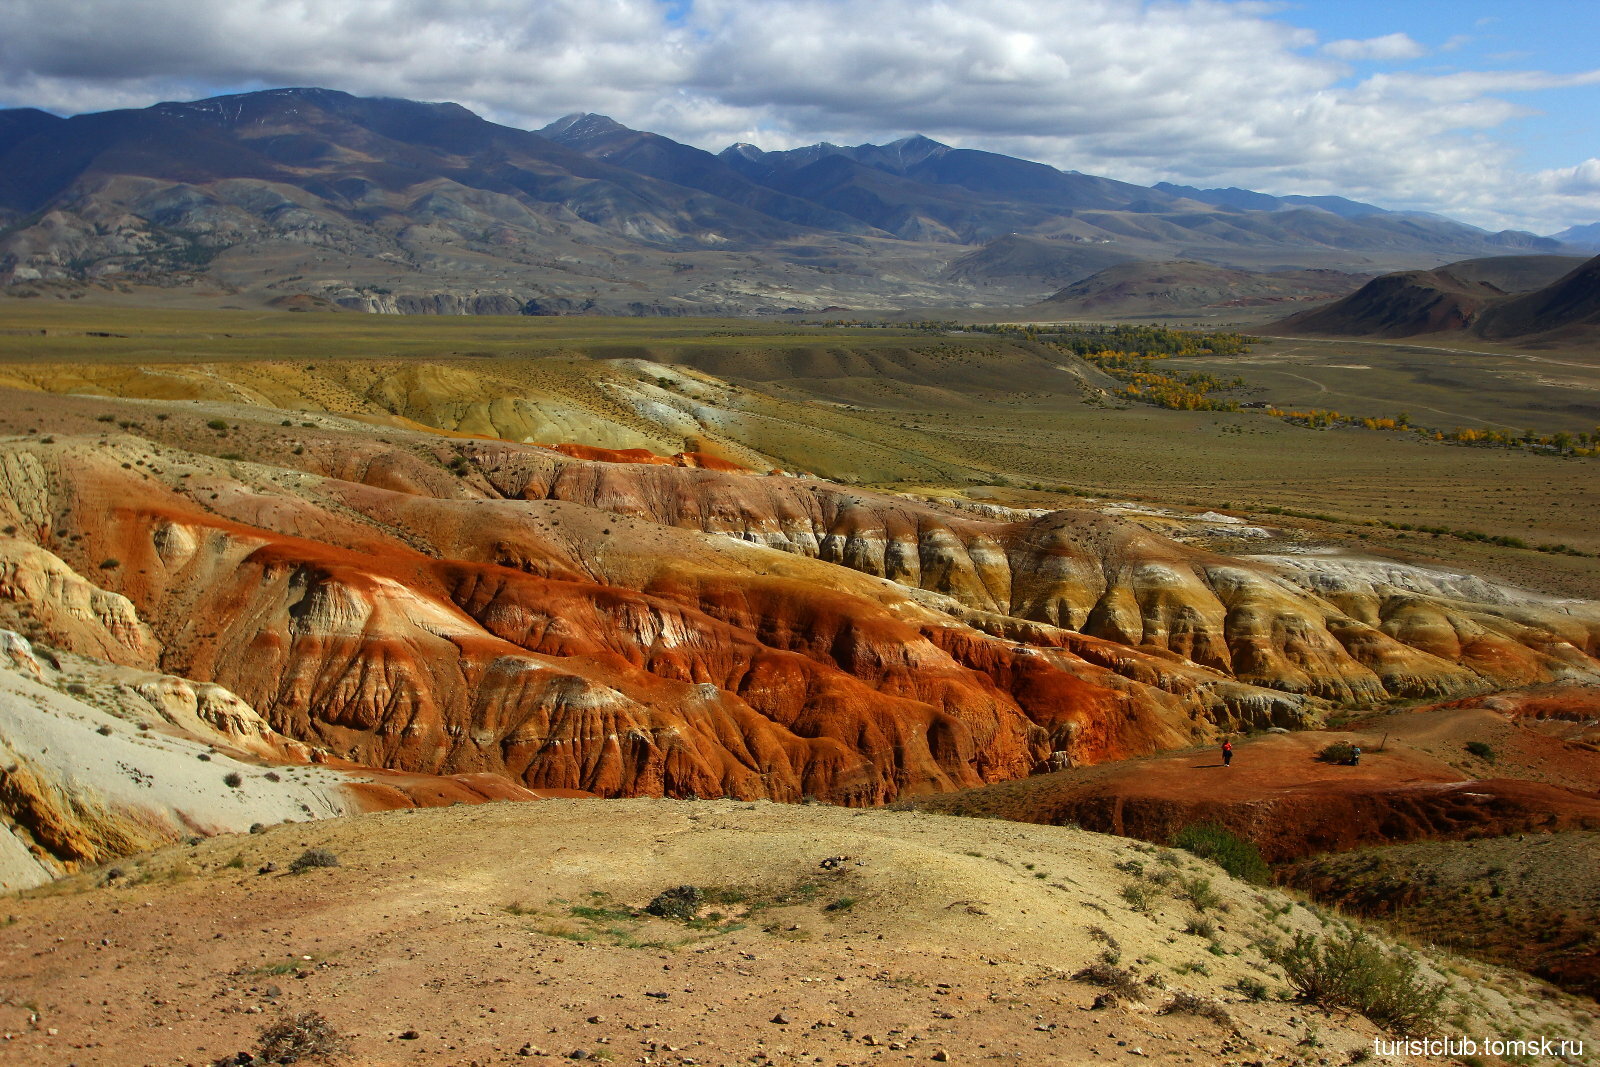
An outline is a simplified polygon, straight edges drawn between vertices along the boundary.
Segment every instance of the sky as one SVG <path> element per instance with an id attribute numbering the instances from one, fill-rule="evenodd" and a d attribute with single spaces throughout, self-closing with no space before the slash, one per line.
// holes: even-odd
<path id="1" fill-rule="evenodd" d="M 460 103 L 497 122 L 533 129 L 572 111 L 591 111 L 713 151 L 742 140 L 770 150 L 814 143 L 883 143 L 912 133 L 1138 183 L 1237 186 L 1278 194 L 1338 194 L 1396 209 L 1433 211 L 1486 227 L 1551 232 L 1600 218 L 1600 5 L 1590 0 L 1015 0 L 6 0 L 0 7 L 0 107 L 38 107 L 64 115 L 274 87 L 317 86 L 357 93 Z"/>

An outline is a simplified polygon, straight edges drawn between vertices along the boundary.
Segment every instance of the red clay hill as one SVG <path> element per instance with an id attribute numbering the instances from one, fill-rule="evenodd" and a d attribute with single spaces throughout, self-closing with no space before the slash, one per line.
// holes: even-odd
<path id="1" fill-rule="evenodd" d="M 1584 742 L 1561 739 L 1473 700 L 1370 718 L 1340 729 L 1264 734 L 1235 740 L 1235 758 L 1225 767 L 1217 748 L 1189 750 L 1116 764 L 1065 771 L 910 802 L 926 810 L 1065 825 L 1168 843 L 1186 826 L 1212 823 L 1254 842 L 1270 863 L 1366 845 L 1600 828 L 1600 749 Z M 1364 749 L 1356 766 L 1318 758 L 1322 750 L 1343 741 Z"/>

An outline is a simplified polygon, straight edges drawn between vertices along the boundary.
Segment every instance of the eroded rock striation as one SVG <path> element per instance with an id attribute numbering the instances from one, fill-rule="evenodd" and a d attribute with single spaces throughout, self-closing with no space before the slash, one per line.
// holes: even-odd
<path id="1" fill-rule="evenodd" d="M 182 417 L 142 435 L 68 435 L 0 440 L 0 593 L 16 625 L 62 649 L 183 679 L 186 693 L 152 692 L 176 717 L 235 735 L 244 751 L 271 735 L 305 747 L 304 756 L 427 775 L 495 775 L 532 789 L 630 795 L 770 797 L 870 804 L 1196 743 L 1225 728 L 1309 723 L 1326 707 L 1600 677 L 1600 613 L 1590 604 L 1551 601 L 1416 568 L 1307 557 L 1230 557 L 1184 545 L 1127 520 L 1087 511 L 985 513 L 809 479 L 722 469 L 733 464 L 612 462 L 636 457 L 405 432 L 347 433 L 312 449 L 263 442 L 258 463 L 191 452 Z"/>

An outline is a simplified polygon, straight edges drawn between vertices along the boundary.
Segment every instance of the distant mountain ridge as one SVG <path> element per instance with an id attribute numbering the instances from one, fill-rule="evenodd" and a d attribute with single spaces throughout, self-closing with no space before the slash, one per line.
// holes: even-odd
<path id="1" fill-rule="evenodd" d="M 1140 186 L 914 136 L 883 145 L 818 145 L 772 153 L 744 143 L 715 154 L 587 112 L 569 115 L 534 133 L 494 124 L 461 107 L 299 87 L 61 118 L 32 108 L 0 112 L 0 292 L 26 293 L 54 285 L 144 285 L 211 290 L 244 301 L 389 312 L 735 314 L 1029 303 L 1116 262 L 1191 260 L 1251 271 L 1329 268 L 1360 273 L 1437 263 L 1511 248 L 1558 252 L 1557 242 L 1511 231 L 1495 234 L 1443 218 L 1391 212 L 1335 197 L 1270 197 L 1245 191 Z"/>
<path id="2" fill-rule="evenodd" d="M 1489 340 L 1541 344 L 1561 344 L 1600 338 L 1600 256 L 1585 261 L 1563 257 L 1536 257 L 1552 262 L 1531 264 L 1523 257 L 1470 261 L 1430 271 L 1397 272 L 1373 279 L 1359 290 L 1327 306 L 1303 312 L 1276 323 L 1272 328 L 1292 333 L 1339 336 L 1399 338 L 1445 332 L 1466 332 Z M 1558 264 L 1571 268 L 1552 280 L 1547 274 Z"/>
<path id="3" fill-rule="evenodd" d="M 1359 218 L 1371 215 L 1396 214 L 1387 209 L 1337 196 L 1305 196 L 1299 195 L 1275 196 L 1234 187 L 1206 189 L 1160 182 L 1152 188 L 1174 196 L 1225 207 L 1248 211 L 1275 211 L 1295 207 L 1313 207 L 1347 218 Z"/>
<path id="4" fill-rule="evenodd" d="M 1556 240 L 1593 251 L 1600 252 L 1600 222 L 1571 227 L 1551 236 Z"/>

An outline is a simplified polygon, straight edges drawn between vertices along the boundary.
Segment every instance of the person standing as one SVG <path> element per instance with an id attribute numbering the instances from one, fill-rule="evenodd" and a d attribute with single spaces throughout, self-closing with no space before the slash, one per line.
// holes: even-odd
<path id="1" fill-rule="evenodd" d="M 1221 748 L 1224 767 L 1231 767 L 1231 762 L 1233 755 L 1233 748 L 1231 740 L 1224 740 Z"/>

